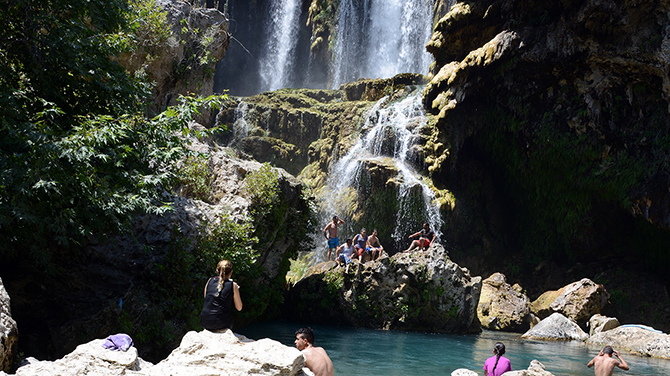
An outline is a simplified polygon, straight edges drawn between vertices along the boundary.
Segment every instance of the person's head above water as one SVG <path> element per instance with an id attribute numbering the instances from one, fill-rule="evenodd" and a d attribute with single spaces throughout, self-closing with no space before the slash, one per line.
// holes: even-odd
<path id="1" fill-rule="evenodd" d="M 314 333 L 311 327 L 305 327 L 297 330 L 295 334 L 296 334 L 296 338 L 295 342 L 296 346 L 300 351 L 307 347 L 307 343 L 313 345 L 314 341 Z"/>
<path id="2" fill-rule="evenodd" d="M 613 348 L 610 346 L 608 345 L 603 348 L 603 353 L 611 356 L 614 352 Z"/>
<path id="3" fill-rule="evenodd" d="M 501 356 L 505 354 L 505 345 L 501 342 L 497 342 L 494 347 L 494 354 L 498 356 Z"/>

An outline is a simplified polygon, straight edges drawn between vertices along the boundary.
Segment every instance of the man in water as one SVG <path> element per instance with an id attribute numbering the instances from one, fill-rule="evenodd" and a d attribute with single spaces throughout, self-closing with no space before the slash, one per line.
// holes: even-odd
<path id="1" fill-rule="evenodd" d="M 315 376 L 334 376 L 334 368 L 331 360 L 324 349 L 320 347 L 314 347 L 314 335 L 313 330 L 309 327 L 297 329 L 296 334 L 295 345 L 303 354 L 305 358 L 305 366 L 313 372 Z"/>
<path id="2" fill-rule="evenodd" d="M 614 350 L 611 346 L 605 346 L 596 357 L 593 358 L 587 365 L 589 368 L 595 365 L 595 376 L 612 376 L 615 365 L 623 370 L 629 370 L 629 367 L 626 362 L 622 358 L 619 352 Z M 613 353 L 618 359 L 612 357 Z"/>
<path id="3" fill-rule="evenodd" d="M 409 252 L 415 248 L 419 247 L 423 249 L 429 247 L 431 243 L 435 241 L 436 235 L 430 228 L 428 223 L 424 223 L 423 227 L 420 231 L 409 236 L 410 239 L 419 235 L 419 239 L 413 241 L 408 249 L 403 252 Z"/>
<path id="4" fill-rule="evenodd" d="M 372 234 L 368 237 L 367 244 L 367 248 L 366 248 L 371 254 L 373 262 L 375 259 L 375 254 L 377 254 L 378 258 L 382 255 L 383 251 L 383 247 L 380 243 L 378 237 L 378 233 L 377 229 L 374 229 Z"/>
<path id="5" fill-rule="evenodd" d="M 323 230 L 324 236 L 328 242 L 327 261 L 330 261 L 331 251 L 336 248 L 340 245 L 337 233 L 338 231 L 338 226 L 344 224 L 345 222 L 337 216 L 333 216 L 332 221 L 327 224 Z"/>

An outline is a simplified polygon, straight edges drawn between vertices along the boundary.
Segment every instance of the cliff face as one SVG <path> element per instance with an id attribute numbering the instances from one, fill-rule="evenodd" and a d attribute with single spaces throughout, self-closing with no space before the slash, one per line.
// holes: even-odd
<path id="1" fill-rule="evenodd" d="M 459 245 L 451 255 L 477 273 L 493 272 L 490 268 L 496 264 L 518 278 L 536 278 L 528 286 L 557 283 L 547 265 L 578 265 L 581 271 L 608 279 L 617 273 L 607 267 L 625 264 L 630 269 L 661 273 L 670 262 L 668 253 L 670 221 L 670 164 L 670 81 L 668 75 L 670 59 L 669 1 L 511 1 L 459 1 L 438 21 L 427 49 L 436 57 L 430 80 L 424 92 L 424 106 L 438 118 L 431 139 L 425 144 L 426 164 L 434 180 L 449 186 L 458 200 L 457 211 L 462 214 L 452 230 L 453 241 Z"/>

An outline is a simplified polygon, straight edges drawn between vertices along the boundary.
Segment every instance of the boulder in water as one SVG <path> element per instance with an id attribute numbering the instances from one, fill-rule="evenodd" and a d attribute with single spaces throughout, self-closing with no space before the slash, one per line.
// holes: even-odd
<path id="1" fill-rule="evenodd" d="M 517 330 L 526 331 L 529 327 L 530 301 L 518 284 L 511 286 L 506 281 L 506 277 L 501 273 L 495 273 L 482 282 L 482 289 L 477 310 L 478 317 L 482 327 L 493 330 L 513 331 Z"/>
<path id="2" fill-rule="evenodd" d="M 555 376 L 550 372 L 545 370 L 545 366 L 537 360 L 532 360 L 527 370 L 523 370 L 507 372 L 506 371 L 505 376 Z"/>
<path id="3" fill-rule="evenodd" d="M 529 331 L 522 335 L 522 338 L 528 339 L 547 340 L 585 340 L 589 337 L 588 334 L 583 331 L 575 321 L 557 312 L 556 312 L 536 325 Z"/>
<path id="4" fill-rule="evenodd" d="M 643 326 L 621 326 L 610 330 L 596 333 L 587 340 L 586 344 L 592 347 L 603 347 L 607 345 L 611 346 L 616 350 L 629 352 L 638 355 L 670 359 L 670 335 L 647 329 Z"/>
<path id="5" fill-rule="evenodd" d="M 347 274 L 343 268 L 316 271 L 296 283 L 289 291 L 286 298 L 285 314 L 292 319 L 333 324 L 337 323 L 371 328 L 430 331 L 435 332 L 480 332 L 480 326 L 475 313 L 481 290 L 481 277 L 472 277 L 466 268 L 462 268 L 449 259 L 442 245 L 434 244 L 425 252 L 400 253 L 390 257 L 384 256 L 377 261 L 351 265 Z"/>
<path id="6" fill-rule="evenodd" d="M 476 372 L 471 370 L 465 369 L 457 369 L 451 373 L 451 376 L 477 376 L 480 375 Z"/>
<path id="7" fill-rule="evenodd" d="M 597 284 L 589 279 L 585 278 L 579 281 L 574 282 L 556 291 L 547 291 L 531 303 L 531 310 L 538 316 L 543 319 L 547 317 L 553 313 L 558 312 L 574 320 L 583 327 L 591 316 L 599 313 L 607 306 L 610 295 L 605 289 L 603 285 Z"/>
<path id="8" fill-rule="evenodd" d="M 596 314 L 591 317 L 589 321 L 589 329 L 590 327 L 589 335 L 592 336 L 597 333 L 598 333 L 613 329 L 620 326 L 620 324 L 617 318 L 609 317 L 604 316 L 599 314 Z"/>

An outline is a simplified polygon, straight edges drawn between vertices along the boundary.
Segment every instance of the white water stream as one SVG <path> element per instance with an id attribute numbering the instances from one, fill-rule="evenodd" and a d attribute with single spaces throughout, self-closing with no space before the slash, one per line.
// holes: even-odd
<path id="1" fill-rule="evenodd" d="M 271 12 L 270 23 L 267 28 L 267 40 L 265 48 L 265 53 L 260 59 L 261 91 L 270 91 L 284 88 L 288 84 L 294 65 L 294 58 L 296 53 L 297 35 L 299 31 L 300 4 L 300 0 L 275 0 L 272 5 Z"/>
<path id="2" fill-rule="evenodd" d="M 432 2 L 425 0 L 342 0 L 340 4 L 333 57 L 332 75 L 333 79 L 332 87 L 336 88 L 343 83 L 353 81 L 359 78 L 388 78 L 400 73 L 427 73 L 432 59 L 431 55 L 425 50 L 425 46 L 430 39 L 432 28 Z"/>
<path id="3" fill-rule="evenodd" d="M 351 191 L 360 192 L 363 188 L 361 184 L 361 177 L 365 172 L 369 162 L 377 162 L 398 171 L 396 179 L 400 184 L 396 193 L 399 209 L 396 214 L 395 227 L 392 232 L 395 249 L 400 250 L 409 245 L 408 235 L 419 230 L 421 223 L 412 223 L 408 219 L 409 214 L 419 215 L 423 221 L 428 222 L 439 238 L 441 234 L 440 230 L 443 224 L 433 192 L 411 165 L 412 147 L 418 140 L 418 133 L 427 120 L 421 102 L 421 90 L 417 90 L 409 96 L 397 102 L 389 103 L 388 97 L 382 98 L 369 110 L 359 138 L 346 154 L 331 165 L 326 187 L 323 192 L 321 220 L 325 225 L 335 213 L 348 221 L 356 213 L 342 213 L 343 208 L 351 208 L 357 206 L 352 202 L 358 196 Z M 420 203 L 420 208 L 415 208 L 417 199 Z"/>

